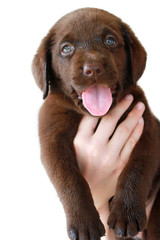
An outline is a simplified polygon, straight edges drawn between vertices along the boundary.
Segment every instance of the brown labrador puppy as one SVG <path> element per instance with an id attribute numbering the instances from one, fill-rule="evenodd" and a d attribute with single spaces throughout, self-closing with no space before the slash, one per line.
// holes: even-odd
<path id="1" fill-rule="evenodd" d="M 88 240 L 99 240 L 105 233 L 105 231 L 93 202 L 89 186 L 79 171 L 73 146 L 73 140 L 77 131 L 78 125 L 84 114 L 88 114 L 101 117 L 116 105 L 126 94 L 131 93 L 134 97 L 134 102 L 130 108 L 121 119 L 119 123 L 124 120 L 127 114 L 138 101 L 144 101 L 146 108 L 144 115 L 145 122 L 144 131 L 141 138 L 135 148 L 129 161 L 119 177 L 117 186 L 116 193 L 111 203 L 111 212 L 108 220 L 108 224 L 110 228 L 114 229 L 115 237 L 124 238 L 131 238 L 139 232 L 145 229 L 147 233 L 146 238 L 150 240 L 160 240 L 160 226 L 159 203 L 158 199 L 156 200 L 147 227 L 146 218 L 145 206 L 147 199 L 151 198 L 158 190 L 160 185 L 160 125 L 157 119 L 153 115 L 150 110 L 143 92 L 137 85 L 137 81 L 141 76 L 145 68 L 146 60 L 146 52 L 130 28 L 117 17 L 105 11 L 96 9 L 87 8 L 78 10 L 68 14 L 58 21 L 51 29 L 48 34 L 43 40 L 33 61 L 33 73 L 39 87 L 41 88 L 46 99 L 41 109 L 39 117 L 39 131 L 41 147 L 42 160 L 48 174 L 56 189 L 64 207 L 67 218 L 68 234 L 71 239 Z"/>

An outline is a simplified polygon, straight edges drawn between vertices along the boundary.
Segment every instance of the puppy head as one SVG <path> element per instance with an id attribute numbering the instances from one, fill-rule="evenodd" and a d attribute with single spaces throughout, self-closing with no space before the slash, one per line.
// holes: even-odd
<path id="1" fill-rule="evenodd" d="M 59 92 L 72 100 L 77 107 L 77 111 L 88 112 L 96 116 L 101 116 L 105 114 L 116 101 L 118 99 L 123 96 L 124 91 L 134 85 L 141 76 L 145 68 L 146 60 L 146 52 L 128 25 L 124 23 L 117 17 L 103 10 L 89 8 L 85 8 L 69 13 L 58 21 L 51 29 L 48 34 L 43 40 L 33 61 L 33 73 L 39 87 L 43 90 L 44 98 L 46 98 L 50 87 L 51 92 Z"/>

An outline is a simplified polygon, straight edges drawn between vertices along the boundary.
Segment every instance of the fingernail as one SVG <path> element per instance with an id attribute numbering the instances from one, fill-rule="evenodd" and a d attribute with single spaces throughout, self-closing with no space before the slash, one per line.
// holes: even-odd
<path id="1" fill-rule="evenodd" d="M 130 101 L 134 98 L 133 97 L 131 94 L 127 94 L 129 95 L 126 95 L 125 100 Z"/>
<path id="2" fill-rule="evenodd" d="M 142 110 L 144 108 L 144 104 L 141 102 L 139 102 L 136 106 L 136 107 L 138 110 Z"/>

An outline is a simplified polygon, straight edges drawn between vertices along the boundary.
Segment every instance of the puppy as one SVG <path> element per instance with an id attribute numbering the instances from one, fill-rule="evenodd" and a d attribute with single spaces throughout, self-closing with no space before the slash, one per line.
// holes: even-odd
<path id="1" fill-rule="evenodd" d="M 34 58 L 33 63 L 33 74 L 38 85 L 43 92 L 43 97 L 45 101 L 40 111 L 39 118 L 39 130 L 42 160 L 49 176 L 56 189 L 65 211 L 67 219 L 68 234 L 70 239 L 87 240 L 99 240 L 105 233 L 104 227 L 100 220 L 98 213 L 94 205 L 89 186 L 79 171 L 73 146 L 73 140 L 76 134 L 79 123 L 84 114 L 88 114 L 101 117 L 113 108 L 126 94 L 131 93 L 134 97 L 134 101 L 131 107 L 122 117 L 119 123 L 124 120 L 128 113 L 138 101 L 143 101 L 146 108 L 144 115 L 145 124 L 143 133 L 128 162 L 121 174 L 118 181 L 115 195 L 111 203 L 111 210 L 108 222 L 109 227 L 113 229 L 115 234 L 115 238 L 127 238 L 131 239 L 140 231 L 145 230 L 146 239 L 153 240 L 160 240 L 160 205 L 157 197 L 151 213 L 150 218 L 147 225 L 146 219 L 145 204 L 152 196 L 158 192 L 160 185 L 160 124 L 150 111 L 147 101 L 142 90 L 137 86 L 137 82 L 143 73 L 146 63 L 146 52 L 128 25 L 115 16 L 103 10 L 89 8 L 85 8 L 70 13 L 60 19 L 51 29 L 47 35 L 42 41 L 37 53 Z"/>

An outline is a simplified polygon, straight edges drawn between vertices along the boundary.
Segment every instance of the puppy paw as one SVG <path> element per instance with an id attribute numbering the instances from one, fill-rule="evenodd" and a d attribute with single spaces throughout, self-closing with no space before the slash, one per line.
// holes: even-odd
<path id="1" fill-rule="evenodd" d="M 103 225 L 99 218 L 98 214 L 97 213 L 95 217 L 94 215 L 88 216 L 87 210 L 85 215 L 82 215 L 84 214 L 74 217 L 73 219 L 73 217 L 68 220 L 68 235 L 71 240 L 100 240 L 101 237 L 105 235 L 105 230 Z"/>
<path id="2" fill-rule="evenodd" d="M 143 230 L 145 228 L 146 224 L 146 217 L 145 206 L 142 206 L 142 204 L 138 204 L 136 201 L 132 202 L 133 201 L 127 201 L 127 202 L 121 199 L 114 197 L 114 198 L 111 205 L 111 213 L 108 219 L 108 223 L 109 227 L 113 229 L 115 233 L 118 238 L 131 238 L 138 234 L 138 232 Z"/>

